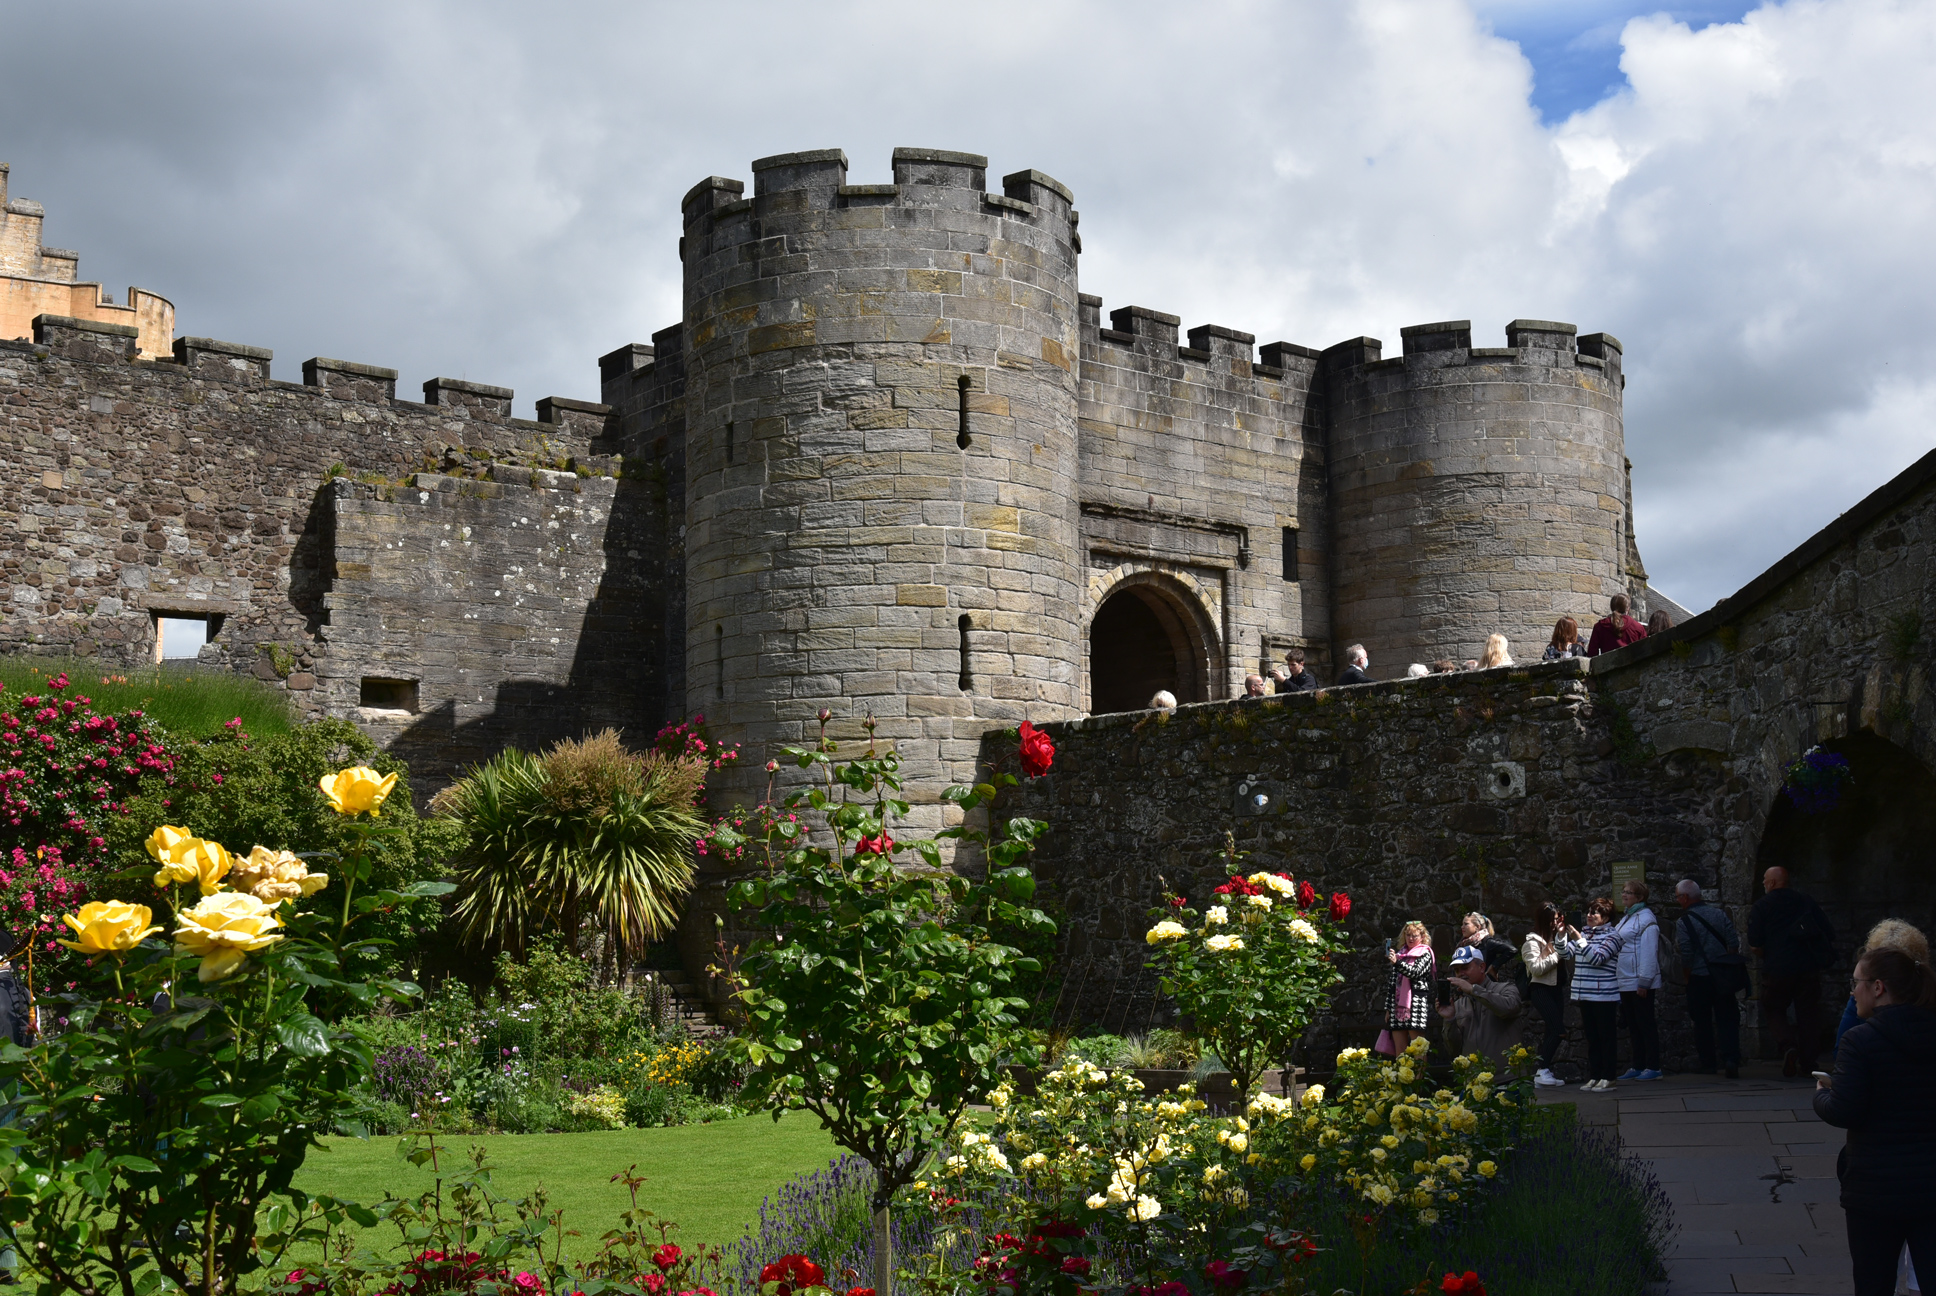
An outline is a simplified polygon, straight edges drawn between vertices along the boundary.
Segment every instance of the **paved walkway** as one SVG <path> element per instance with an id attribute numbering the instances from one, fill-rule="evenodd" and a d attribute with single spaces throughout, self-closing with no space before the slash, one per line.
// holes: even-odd
<path id="1" fill-rule="evenodd" d="M 1715 1077 L 1670 1075 L 1657 1083 L 1626 1082 L 1604 1095 L 1583 1093 L 1576 1087 L 1539 1090 L 1542 1102 L 1575 1101 L 1583 1123 L 1616 1126 L 1629 1152 L 1648 1159 L 1673 1202 L 1678 1233 L 1669 1249 L 1667 1296 L 1704 1296 L 1711 1293 L 1847 1294 L 1853 1290 L 1834 1165 L 1844 1133 L 1820 1122 L 1811 1111 L 1813 1081 L 1783 1080 L 1775 1064 L 1749 1064 L 1738 1082 Z"/>

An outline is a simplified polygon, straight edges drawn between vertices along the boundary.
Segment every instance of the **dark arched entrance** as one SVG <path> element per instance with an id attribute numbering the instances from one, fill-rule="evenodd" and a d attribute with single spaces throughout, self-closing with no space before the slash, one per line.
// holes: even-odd
<path id="1" fill-rule="evenodd" d="M 1820 744 L 1848 758 L 1854 779 L 1838 808 L 1822 814 L 1803 813 L 1783 794 L 1777 794 L 1758 848 L 1754 894 L 1762 895 L 1761 874 L 1776 864 L 1789 870 L 1791 885 L 1817 899 L 1833 922 L 1836 935 L 1836 963 L 1823 977 L 1825 1007 L 1830 1021 L 1840 1014 L 1855 950 L 1874 923 L 1890 916 L 1908 921 L 1927 933 L 1936 933 L 1936 778 L 1913 754 L 1868 730 Z"/>
<path id="2" fill-rule="evenodd" d="M 1091 625 L 1090 653 L 1091 711 L 1096 714 L 1144 709 L 1158 690 L 1168 690 L 1182 703 L 1207 700 L 1204 639 L 1190 616 L 1169 593 L 1153 583 L 1133 583 L 1120 588 L 1101 603 Z"/>

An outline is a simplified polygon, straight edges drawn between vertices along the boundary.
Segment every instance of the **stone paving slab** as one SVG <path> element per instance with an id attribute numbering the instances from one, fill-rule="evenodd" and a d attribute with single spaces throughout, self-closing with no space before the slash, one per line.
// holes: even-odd
<path id="1" fill-rule="evenodd" d="M 1540 1091 L 1541 1102 L 1574 1102 L 1582 1124 L 1617 1128 L 1626 1151 L 1647 1161 L 1674 1208 L 1677 1231 L 1665 1261 L 1668 1280 L 1649 1289 L 1664 1296 L 1733 1296 L 1740 1293 L 1840 1296 L 1852 1290 L 1835 1163 L 1844 1135 L 1820 1123 L 1812 1113 L 1812 1083 L 1781 1078 L 1773 1064 L 1748 1064 L 1740 1081 L 1695 1075 L 1624 1084 L 1604 1093 L 1551 1089 Z"/>

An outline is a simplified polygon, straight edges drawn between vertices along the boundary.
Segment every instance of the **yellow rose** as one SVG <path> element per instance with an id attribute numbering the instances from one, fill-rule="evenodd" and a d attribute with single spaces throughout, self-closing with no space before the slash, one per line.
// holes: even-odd
<path id="1" fill-rule="evenodd" d="M 247 893 L 231 891 L 209 896 L 180 915 L 174 941 L 181 951 L 203 958 L 197 977 L 204 983 L 221 979 L 240 969 L 249 952 L 258 951 L 284 938 L 273 931 L 281 925 L 272 906 Z"/>
<path id="2" fill-rule="evenodd" d="M 1301 1169 L 1308 1173 L 1313 1169 L 1316 1163 L 1316 1158 L 1314 1154 L 1307 1153 L 1301 1159 L 1299 1163 Z"/>
<path id="3" fill-rule="evenodd" d="M 177 862 L 163 869 L 172 877 L 179 876 L 178 871 L 193 870 L 179 880 L 197 882 L 204 896 L 214 895 L 219 889 L 222 879 L 228 875 L 235 860 L 221 843 L 197 838 L 183 849 Z"/>
<path id="4" fill-rule="evenodd" d="M 78 915 L 63 915 L 62 920 L 77 934 L 77 941 L 60 940 L 59 944 L 88 955 L 109 954 L 121 955 L 133 949 L 148 936 L 161 929 L 151 924 L 152 914 L 150 908 L 121 901 L 89 902 L 81 907 Z"/>
<path id="5" fill-rule="evenodd" d="M 1492 1178 L 1497 1172 L 1497 1168 L 1494 1162 L 1488 1160 L 1480 1162 L 1477 1168 L 1480 1175 L 1487 1178 Z"/>
<path id="6" fill-rule="evenodd" d="M 289 851 L 275 851 L 257 844 L 245 859 L 236 860 L 228 881 L 233 888 L 271 904 L 314 894 L 328 884 L 327 874 L 309 872 L 305 862 Z"/>
<path id="7" fill-rule="evenodd" d="M 194 834 L 183 828 L 164 825 L 156 829 L 144 843 L 148 852 L 156 862 L 166 864 L 171 863 L 179 857 L 180 850 L 197 840 Z"/>
<path id="8" fill-rule="evenodd" d="M 319 779 L 319 786 L 331 803 L 331 808 L 343 815 L 369 814 L 375 816 L 397 781 L 397 775 L 380 776 L 370 767 L 357 765 Z"/>

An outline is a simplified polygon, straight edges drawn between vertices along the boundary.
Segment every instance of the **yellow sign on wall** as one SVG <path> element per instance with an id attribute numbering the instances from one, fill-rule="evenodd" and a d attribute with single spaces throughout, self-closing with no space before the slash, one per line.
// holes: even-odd
<path id="1" fill-rule="evenodd" d="M 1615 861 L 1611 865 L 1611 887 L 1613 896 L 1617 899 L 1624 885 L 1630 881 L 1644 884 L 1646 870 L 1644 860 Z"/>

